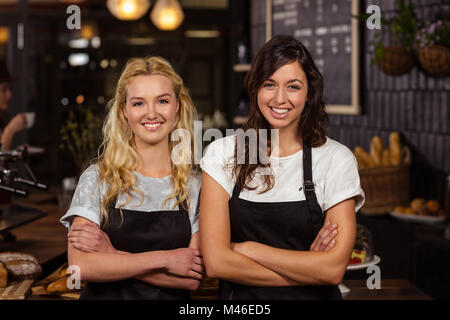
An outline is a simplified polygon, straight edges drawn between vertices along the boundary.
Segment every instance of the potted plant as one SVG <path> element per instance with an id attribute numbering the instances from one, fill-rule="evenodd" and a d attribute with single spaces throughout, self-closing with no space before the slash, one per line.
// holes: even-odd
<path id="1" fill-rule="evenodd" d="M 93 113 L 89 107 L 79 105 L 75 110 L 71 110 L 65 124 L 60 128 L 61 138 L 60 148 L 69 152 L 77 169 L 77 175 L 80 175 L 87 165 L 89 160 L 95 156 L 100 143 L 102 119 Z"/>
<path id="2" fill-rule="evenodd" d="M 417 32 L 417 52 L 418 58 L 423 69 L 433 76 L 450 76 L 450 24 L 441 20 L 435 21 L 437 22 L 427 24 Z"/>
<path id="3" fill-rule="evenodd" d="M 395 15 L 390 18 L 381 17 L 381 23 L 382 29 L 376 34 L 371 42 L 375 47 L 375 52 L 372 60 L 372 64 L 378 64 L 381 70 L 387 74 L 396 76 L 404 74 L 410 71 L 414 66 L 414 56 L 413 51 L 418 21 L 414 13 L 414 7 L 412 3 L 406 4 L 404 0 L 396 0 L 397 8 Z M 371 16 L 367 14 L 363 14 L 356 17 L 365 21 Z M 386 43 L 386 36 L 390 36 L 389 46 Z M 385 31 L 387 27 L 388 32 Z"/>

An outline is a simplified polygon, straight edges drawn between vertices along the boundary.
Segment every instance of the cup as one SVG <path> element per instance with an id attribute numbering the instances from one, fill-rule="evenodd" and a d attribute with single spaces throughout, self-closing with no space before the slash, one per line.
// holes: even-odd
<path id="1" fill-rule="evenodd" d="M 32 127 L 34 123 L 35 119 L 35 112 L 26 112 L 28 113 L 24 113 L 26 124 L 26 128 L 28 129 Z"/>

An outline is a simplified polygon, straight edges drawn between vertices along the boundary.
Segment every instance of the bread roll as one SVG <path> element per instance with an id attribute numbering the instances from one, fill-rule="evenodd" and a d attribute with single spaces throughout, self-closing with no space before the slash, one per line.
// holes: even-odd
<path id="1" fill-rule="evenodd" d="M 362 168 L 367 167 L 374 167 L 375 165 L 375 163 L 370 154 L 365 151 L 362 147 L 358 146 L 354 148 L 354 153 L 358 161 L 358 162 Z"/>
<path id="2" fill-rule="evenodd" d="M 400 136 L 398 132 L 392 132 L 389 137 L 389 147 L 390 161 L 392 165 L 400 165 L 402 161 L 402 150 L 400 140 Z"/>
<path id="3" fill-rule="evenodd" d="M 390 160 L 390 156 L 389 151 L 388 149 L 384 149 L 382 153 L 382 157 L 381 164 L 382 166 L 386 167 L 391 165 Z"/>
<path id="4" fill-rule="evenodd" d="M 6 267 L 3 263 L 0 262 L 0 288 L 5 288 L 7 286 L 8 282 L 8 275 Z"/>
<path id="5" fill-rule="evenodd" d="M 381 138 L 378 136 L 376 136 L 372 138 L 370 146 L 370 154 L 375 164 L 375 166 L 381 166 L 382 158 L 383 144 Z"/>

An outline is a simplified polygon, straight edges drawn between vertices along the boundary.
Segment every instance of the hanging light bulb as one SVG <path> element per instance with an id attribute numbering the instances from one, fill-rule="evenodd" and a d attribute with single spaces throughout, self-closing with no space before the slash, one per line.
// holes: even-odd
<path id="1" fill-rule="evenodd" d="M 8 42 L 9 35 L 9 31 L 7 27 L 0 27 L 0 44 L 4 44 Z"/>
<path id="2" fill-rule="evenodd" d="M 146 13 L 150 6 L 149 0 L 107 0 L 107 6 L 112 15 L 121 20 L 136 20 L 142 17 Z"/>
<path id="3" fill-rule="evenodd" d="M 154 24 L 161 30 L 173 30 L 179 27 L 182 22 L 184 18 L 184 14 L 182 9 L 180 5 L 177 0 L 158 0 L 155 5 L 151 13 L 150 17 Z"/>
<path id="4" fill-rule="evenodd" d="M 85 22 L 82 26 L 81 30 L 80 31 L 81 37 L 85 39 L 90 40 L 94 37 L 98 35 L 98 29 L 96 23 L 92 22 Z"/>

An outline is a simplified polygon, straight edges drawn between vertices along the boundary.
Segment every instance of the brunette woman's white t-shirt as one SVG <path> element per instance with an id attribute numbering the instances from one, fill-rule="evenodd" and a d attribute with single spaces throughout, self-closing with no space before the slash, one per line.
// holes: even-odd
<path id="1" fill-rule="evenodd" d="M 359 210 L 364 203 L 364 193 L 361 187 L 356 158 L 350 149 L 341 143 L 327 137 L 324 145 L 311 150 L 313 180 L 318 203 L 324 212 L 340 202 L 355 197 L 355 211 Z M 239 198 L 255 202 L 278 202 L 301 201 L 306 199 L 303 186 L 303 149 L 294 154 L 286 157 L 270 157 L 271 165 L 271 171 L 274 177 L 274 187 L 265 193 L 260 193 L 263 189 L 263 178 L 260 170 L 250 184 L 252 187 L 257 186 L 256 190 L 242 189 Z M 231 197 L 236 179 L 232 174 L 232 166 L 234 155 L 236 139 L 235 134 L 224 138 L 218 139 L 209 144 L 200 163 L 201 169 L 214 179 Z"/>

